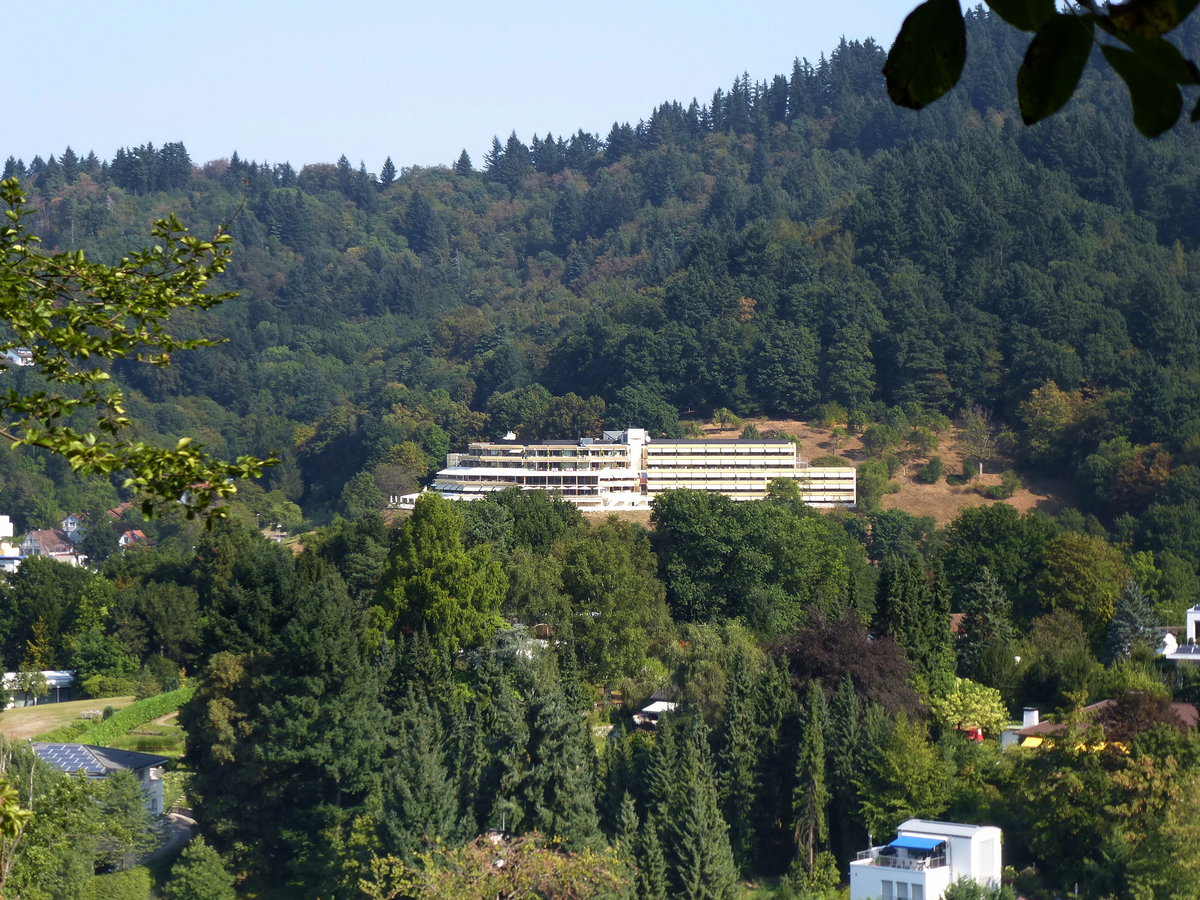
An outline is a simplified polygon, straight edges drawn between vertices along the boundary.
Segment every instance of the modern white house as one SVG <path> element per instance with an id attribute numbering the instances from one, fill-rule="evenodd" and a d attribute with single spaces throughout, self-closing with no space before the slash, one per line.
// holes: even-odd
<path id="1" fill-rule="evenodd" d="M 1200 604 L 1192 607 L 1186 611 L 1186 624 L 1184 632 L 1176 642 L 1166 642 L 1163 648 L 1165 658 L 1176 661 L 1200 662 Z"/>
<path id="2" fill-rule="evenodd" d="M 804 502 L 817 507 L 847 507 L 856 503 L 856 470 L 852 467 L 812 467 L 798 455 L 795 443 L 782 439 L 731 439 L 663 440 L 649 438 L 644 428 L 629 428 L 623 431 L 607 431 L 602 437 L 524 444 L 514 439 L 471 443 L 466 453 L 449 453 L 446 467 L 436 474 L 431 489 L 453 500 L 476 500 L 506 488 L 552 491 L 584 510 L 648 509 L 657 494 L 669 489 L 682 488 L 720 493 L 739 501 L 765 498 L 770 481 L 783 478 L 797 482 Z M 417 495 L 404 495 L 397 505 L 410 509 Z"/>
<path id="3" fill-rule="evenodd" d="M 897 837 L 888 844 L 859 852 L 858 858 L 850 863 L 850 900 L 940 900 L 949 886 L 960 879 L 969 879 L 988 886 L 999 885 L 1002 873 L 1001 852 L 1001 830 L 993 826 L 976 826 L 917 819 L 910 819 L 897 828 Z"/>
<path id="4" fill-rule="evenodd" d="M 8 515 L 0 515 L 0 571 L 8 573 L 16 572 L 23 557 L 20 547 L 11 542 L 14 535 L 14 527 Z"/>

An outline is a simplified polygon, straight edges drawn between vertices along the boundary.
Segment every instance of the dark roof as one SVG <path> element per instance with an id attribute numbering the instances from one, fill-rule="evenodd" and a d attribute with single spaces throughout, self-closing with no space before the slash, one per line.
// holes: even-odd
<path id="1" fill-rule="evenodd" d="M 1200 723 L 1200 712 L 1195 705 L 1189 703 L 1173 702 L 1170 707 L 1178 719 L 1180 726 L 1189 730 L 1195 730 Z M 1020 729 L 1014 733 L 1019 737 L 1043 737 L 1055 735 L 1066 728 L 1064 724 L 1052 722 L 1040 722 L 1039 724 Z M 1090 722 L 1100 713 L 1116 705 L 1117 701 L 1113 699 L 1107 699 L 1084 707 L 1082 712 L 1086 721 Z"/>
<path id="2" fill-rule="evenodd" d="M 102 776 L 121 770 L 131 770 L 135 771 L 154 766 L 160 766 L 170 762 L 169 758 L 152 754 L 74 743 L 33 742 L 32 747 L 39 758 L 69 775 L 81 771 L 89 775 Z"/>

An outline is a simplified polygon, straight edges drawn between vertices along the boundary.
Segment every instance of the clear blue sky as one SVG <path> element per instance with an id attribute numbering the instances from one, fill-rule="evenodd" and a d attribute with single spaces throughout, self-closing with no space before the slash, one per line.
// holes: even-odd
<path id="1" fill-rule="evenodd" d="M 493 135 L 569 134 L 580 128 L 605 135 L 614 120 L 635 123 L 663 100 L 706 100 L 746 70 L 755 80 L 790 71 L 792 59 L 828 53 L 841 38 L 874 38 L 887 47 L 915 0 L 748 0 L 739 4 L 694 0 L 632 0 L 421 3 L 250 0 L 239 4 L 56 0 L 7 4 L 4 14 L 6 86 L 0 118 L 0 158 L 58 154 L 67 146 L 109 159 L 119 146 L 182 140 L 197 164 L 238 151 L 245 158 L 295 164 L 336 160 L 342 153 L 376 172 L 389 154 L 397 166 L 450 164 L 464 146 L 478 165 Z"/>

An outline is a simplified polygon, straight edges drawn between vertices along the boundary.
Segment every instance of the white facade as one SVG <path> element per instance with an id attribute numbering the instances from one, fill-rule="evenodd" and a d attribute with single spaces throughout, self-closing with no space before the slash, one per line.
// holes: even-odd
<path id="1" fill-rule="evenodd" d="M 738 500 L 764 499 L 770 482 L 780 477 L 798 482 L 804 502 L 817 507 L 853 506 L 856 501 L 856 471 L 852 466 L 833 468 L 811 467 L 797 455 L 796 444 L 786 440 L 654 440 L 641 428 L 630 428 L 620 432 L 605 432 L 603 438 L 521 444 L 514 441 L 472 443 L 466 453 L 448 454 L 446 467 L 437 473 L 431 488 L 449 499 L 476 500 L 509 487 L 552 491 L 585 510 L 649 509 L 656 495 L 668 489 L 684 488 L 721 493 Z M 416 495 L 407 495 L 398 505 L 411 507 Z"/>
<path id="2" fill-rule="evenodd" d="M 1165 658 L 1178 661 L 1200 662 L 1200 605 L 1195 605 L 1186 611 L 1186 625 L 1184 631 L 1175 647 L 1165 646 L 1163 648 Z"/>
<path id="3" fill-rule="evenodd" d="M 970 879 L 988 886 L 999 885 L 1002 871 L 1000 829 L 992 826 L 977 826 L 913 819 L 905 822 L 897 829 L 897 838 L 887 845 L 859 852 L 858 859 L 850 863 L 850 900 L 939 900 L 951 884 L 961 879 Z"/>

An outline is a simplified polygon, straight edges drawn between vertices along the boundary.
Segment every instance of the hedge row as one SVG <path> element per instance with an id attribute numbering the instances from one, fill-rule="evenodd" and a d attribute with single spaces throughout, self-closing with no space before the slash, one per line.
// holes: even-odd
<path id="1" fill-rule="evenodd" d="M 41 740 L 56 742 L 75 742 L 103 746 L 123 736 L 133 729 L 176 710 L 191 698 L 195 690 L 194 684 L 165 693 L 143 699 L 117 711 L 107 719 L 91 723 L 73 723 L 40 736 Z"/>
<path id="2" fill-rule="evenodd" d="M 93 876 L 87 884 L 84 893 L 84 900 L 147 900 L 151 897 L 152 883 L 150 871 L 141 865 L 127 870 L 110 874 Z"/>

